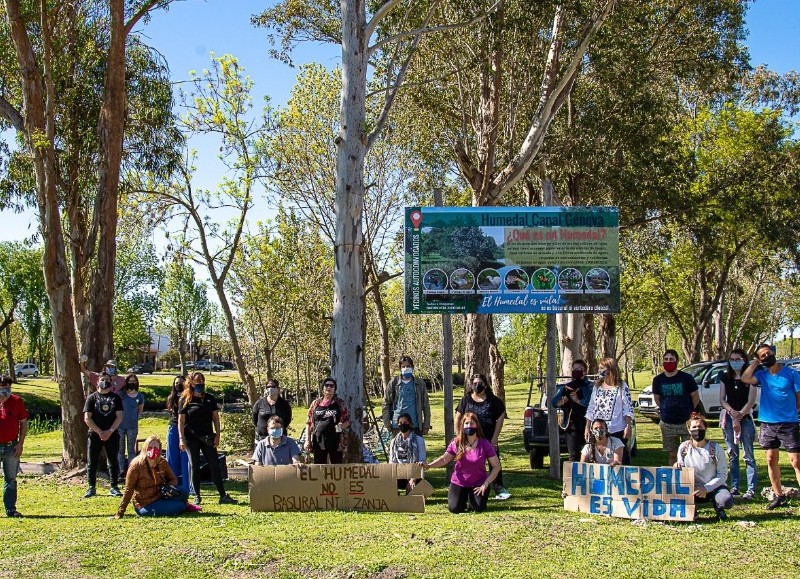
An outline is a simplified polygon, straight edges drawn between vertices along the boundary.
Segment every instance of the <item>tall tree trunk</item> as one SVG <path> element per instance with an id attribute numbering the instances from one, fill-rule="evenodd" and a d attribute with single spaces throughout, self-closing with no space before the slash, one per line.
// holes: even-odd
<path id="1" fill-rule="evenodd" d="M 615 358 L 617 354 L 616 321 L 614 314 L 600 314 L 600 321 L 601 349 L 601 357 L 606 358 L 606 357 Z"/>
<path id="2" fill-rule="evenodd" d="M 14 370 L 15 365 L 11 337 L 10 325 L 7 325 L 4 329 L 5 338 L 4 343 L 6 358 L 9 370 L 8 376 L 9 375 L 15 384 L 17 381 L 16 374 Z"/>
<path id="3" fill-rule="evenodd" d="M 581 356 L 581 347 L 583 336 L 583 315 L 574 313 L 556 315 L 556 322 L 558 329 L 561 358 L 561 375 L 566 376 L 570 375 L 573 362 Z"/>
<path id="4" fill-rule="evenodd" d="M 727 342 L 725 318 L 726 292 L 727 291 L 723 290 L 717 307 L 714 312 L 713 316 L 714 332 L 716 340 L 715 355 L 713 359 L 723 359 L 727 354 Z"/>
<path id="5" fill-rule="evenodd" d="M 593 374 L 597 372 L 597 343 L 594 325 L 594 314 L 587 313 L 583 315 L 583 340 L 581 348 L 581 357 L 586 362 L 588 373 Z"/>
<path id="6" fill-rule="evenodd" d="M 247 370 L 244 358 L 235 328 L 232 312 L 223 286 L 223 282 L 216 276 L 215 272 L 212 272 L 212 282 L 215 288 L 219 302 L 225 318 L 226 328 L 231 345 L 235 364 L 241 381 L 245 387 L 247 393 L 249 405 L 254 405 L 259 397 L 254 378 Z M 210 266 L 208 270 L 214 270 Z"/>
<path id="7" fill-rule="evenodd" d="M 382 385 L 387 384 L 392 378 L 390 356 L 389 326 L 383 301 L 377 279 L 373 279 L 369 282 L 374 285 L 371 293 L 374 305 L 378 323 L 380 336 L 380 364 Z"/>
<path id="8" fill-rule="evenodd" d="M 366 116 L 366 86 L 368 55 L 367 47 L 369 39 L 365 37 L 365 0 L 341 0 L 342 42 L 342 84 L 339 134 L 335 140 L 337 147 L 335 210 L 336 220 L 334 247 L 334 295 L 330 342 L 330 364 L 338 386 L 338 394 L 351 412 L 353 433 L 361 440 L 364 397 L 364 367 L 362 333 L 365 317 L 363 271 L 363 241 L 362 222 L 364 187 L 364 159 L 367 151 Z"/>
<path id="9" fill-rule="evenodd" d="M 711 324 L 707 325 L 703 334 L 703 342 L 702 349 L 703 353 L 702 355 L 704 360 L 714 360 L 713 335 L 713 328 Z"/>
<path id="10" fill-rule="evenodd" d="M 491 340 L 490 336 L 492 332 L 491 319 L 489 315 L 485 314 L 467 314 L 466 321 L 465 368 L 464 372 L 465 378 L 465 384 L 468 384 L 472 375 L 479 373 L 489 376 L 490 371 L 489 347 Z"/>
<path id="11" fill-rule="evenodd" d="M 495 395 L 499 397 L 505 402 L 504 375 L 504 370 L 505 362 L 499 350 L 496 340 L 492 316 L 490 314 L 489 327 L 489 350 L 490 372 L 490 378 Z"/>
<path id="12" fill-rule="evenodd" d="M 40 73 L 22 15 L 19 0 L 5 0 L 7 19 L 21 75 L 25 119 L 24 126 L 25 144 L 33 159 L 39 215 L 39 223 L 44 247 L 43 268 L 46 290 L 51 313 L 54 353 L 62 412 L 63 464 L 64 468 L 72 468 L 85 461 L 87 428 L 83 420 L 83 395 L 75 328 L 75 322 L 71 300 L 71 287 L 64 243 L 57 185 L 57 167 L 55 153 L 55 90 L 51 79 L 52 45 L 50 36 L 51 26 L 48 20 L 47 5 L 41 16 L 41 31 L 44 56 Z"/>

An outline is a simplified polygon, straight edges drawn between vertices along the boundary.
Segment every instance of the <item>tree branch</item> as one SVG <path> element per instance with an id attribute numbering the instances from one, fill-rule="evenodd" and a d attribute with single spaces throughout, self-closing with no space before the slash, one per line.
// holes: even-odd
<path id="1" fill-rule="evenodd" d="M 0 116 L 6 119 L 17 132 L 24 132 L 24 120 L 18 109 L 15 107 L 0 94 Z"/>
<path id="2" fill-rule="evenodd" d="M 378 9 L 367 24 L 365 28 L 364 38 L 368 40 L 374 33 L 378 25 L 402 0 L 389 0 Z"/>

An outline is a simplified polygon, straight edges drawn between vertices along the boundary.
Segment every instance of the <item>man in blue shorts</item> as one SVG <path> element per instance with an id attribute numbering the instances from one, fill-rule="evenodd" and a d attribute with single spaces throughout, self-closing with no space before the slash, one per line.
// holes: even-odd
<path id="1" fill-rule="evenodd" d="M 777 362 L 776 357 L 770 345 L 762 344 L 757 347 L 754 363 L 750 364 L 741 377 L 742 382 L 760 387 L 761 391 L 759 410 L 760 431 L 759 436 L 759 444 L 766 450 L 769 476 L 775 497 L 767 506 L 768 511 L 788 505 L 788 498 L 783 495 L 779 462 L 779 449 L 782 445 L 787 450 L 799 484 L 800 484 L 800 433 L 798 425 L 798 407 L 800 407 L 800 373 Z"/>

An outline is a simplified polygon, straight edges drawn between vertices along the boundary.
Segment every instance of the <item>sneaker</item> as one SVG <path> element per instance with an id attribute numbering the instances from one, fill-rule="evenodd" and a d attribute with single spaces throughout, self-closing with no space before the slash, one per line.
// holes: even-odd
<path id="1" fill-rule="evenodd" d="M 6 512 L 7 516 L 13 518 L 23 518 L 23 514 L 18 511 L 14 509 L 15 510 L 10 510 Z"/>
<path id="2" fill-rule="evenodd" d="M 788 500 L 786 496 L 782 495 L 777 495 L 766 507 L 767 510 L 773 510 L 776 508 L 781 507 L 788 506 Z"/>
<path id="3" fill-rule="evenodd" d="M 189 512 L 201 512 L 203 508 L 198 505 L 191 503 L 186 502 L 188 503 L 186 505 L 188 513 Z"/>
<path id="4" fill-rule="evenodd" d="M 229 504 L 234 505 L 239 503 L 229 495 L 227 494 L 223 494 L 219 499 L 219 504 Z"/>
<path id="5" fill-rule="evenodd" d="M 88 498 L 96 496 L 96 490 L 94 486 L 90 486 L 85 494 L 83 498 Z"/>
<path id="6" fill-rule="evenodd" d="M 506 500 L 511 497 L 511 496 L 510 492 L 506 489 L 502 487 L 497 490 L 495 497 L 495 500 Z"/>
<path id="7" fill-rule="evenodd" d="M 723 521 L 727 520 L 728 516 L 724 508 L 719 508 L 716 512 L 718 520 Z"/>
<path id="8" fill-rule="evenodd" d="M 735 497 L 738 496 L 740 496 L 740 493 L 738 489 L 737 488 L 733 488 L 730 490 L 730 494 Z"/>
<path id="9" fill-rule="evenodd" d="M 196 495 L 194 499 L 193 504 L 196 506 L 201 504 L 202 500 L 200 495 Z"/>
<path id="10" fill-rule="evenodd" d="M 117 486 L 111 486 L 109 492 L 110 495 L 114 497 L 118 497 L 122 496 L 122 492 L 120 490 Z"/>
<path id="11" fill-rule="evenodd" d="M 740 496 L 742 500 L 750 501 L 754 499 L 755 495 L 754 491 L 750 490 L 749 490 Z"/>

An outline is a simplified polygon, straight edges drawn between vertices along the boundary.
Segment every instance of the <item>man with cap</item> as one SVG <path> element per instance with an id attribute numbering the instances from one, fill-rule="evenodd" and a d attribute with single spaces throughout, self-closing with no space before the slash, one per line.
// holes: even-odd
<path id="1" fill-rule="evenodd" d="M 107 373 L 111 380 L 111 391 L 117 395 L 125 388 L 125 377 L 118 374 L 116 362 L 114 359 L 109 359 L 105 364 L 101 372 L 94 372 L 87 369 L 85 363 L 88 358 L 85 354 L 80 357 L 81 366 L 81 371 L 88 380 L 91 386 L 91 391 L 96 391 L 101 374 Z"/>
<path id="2" fill-rule="evenodd" d="M 3 376 L 0 380 L 0 461 L 2 465 L 4 481 L 3 490 L 3 501 L 7 517 L 22 517 L 21 513 L 16 510 L 17 488 L 16 477 L 27 431 L 27 423 L 28 415 L 23 400 L 18 396 L 10 392 L 13 381 L 10 376 Z"/>

